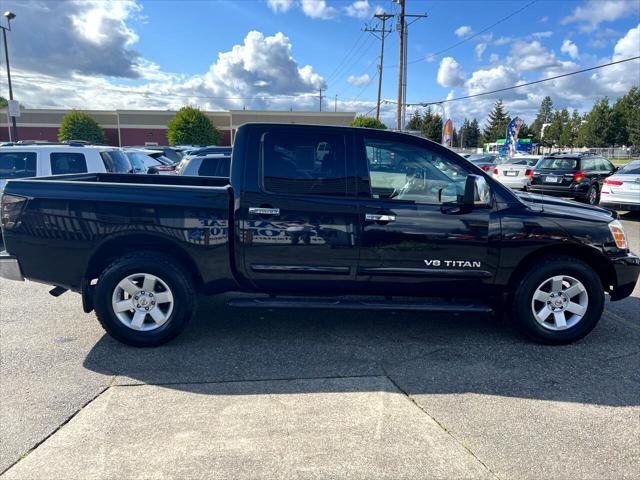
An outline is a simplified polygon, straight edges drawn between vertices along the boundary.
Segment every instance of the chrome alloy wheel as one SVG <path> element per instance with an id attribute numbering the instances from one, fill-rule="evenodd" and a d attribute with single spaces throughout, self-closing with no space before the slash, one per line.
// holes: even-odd
<path id="1" fill-rule="evenodd" d="M 173 294 L 168 286 L 162 279 L 147 273 L 137 273 L 128 276 L 119 282 L 115 288 L 112 297 L 112 307 L 116 316 L 125 326 L 138 331 L 150 331 L 158 328 L 167 322 L 173 310 L 174 304 Z"/>
<path id="2" fill-rule="evenodd" d="M 549 278 L 539 285 L 535 291 L 531 303 L 531 307 L 534 317 L 539 324 L 546 329 L 554 331 L 566 330 L 576 325 L 586 314 L 589 302 L 588 294 L 585 287 L 580 281 L 573 277 L 565 275 L 560 275 Z"/>

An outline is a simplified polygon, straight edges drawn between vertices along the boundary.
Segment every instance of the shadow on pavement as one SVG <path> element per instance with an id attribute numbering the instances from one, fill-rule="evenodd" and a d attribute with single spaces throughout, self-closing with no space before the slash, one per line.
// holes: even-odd
<path id="1" fill-rule="evenodd" d="M 472 393 L 617 406 L 640 404 L 640 329 L 607 315 L 588 337 L 573 345 L 558 347 L 538 345 L 523 338 L 509 325 L 482 315 L 453 315 L 285 310 L 273 311 L 234 309 L 226 306 L 227 296 L 202 298 L 199 311 L 193 322 L 179 338 L 164 346 L 152 349 L 137 349 L 120 344 L 106 335 L 100 339 L 85 358 L 84 366 L 96 372 L 118 375 L 118 384 L 150 383 L 183 390 L 195 390 L 196 383 L 386 375 L 408 394 Z M 264 393 L 264 385 L 255 384 L 255 393 Z M 252 389 L 249 383 L 242 394 L 250 394 Z M 358 385 L 358 382 L 344 382 L 340 385 Z M 311 387 L 318 382 L 306 382 Z"/>

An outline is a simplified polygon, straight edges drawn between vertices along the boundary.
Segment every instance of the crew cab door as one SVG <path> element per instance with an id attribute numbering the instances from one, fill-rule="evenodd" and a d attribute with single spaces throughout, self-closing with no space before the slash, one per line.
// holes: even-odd
<path id="1" fill-rule="evenodd" d="M 241 247 L 243 251 L 245 276 L 260 291 L 279 293 L 339 292 L 349 288 L 355 283 L 358 251 L 357 230 L 359 223 L 359 204 L 355 194 L 355 184 L 352 134 L 344 129 L 314 128 L 299 126 L 269 126 L 250 142 L 252 151 L 246 157 L 245 174 L 247 178 L 239 212 L 242 231 Z"/>
<path id="2" fill-rule="evenodd" d="M 365 198 L 361 205 L 362 242 L 358 271 L 359 280 L 368 280 L 373 291 L 388 295 L 445 295 L 458 296 L 468 292 L 476 293 L 491 283 L 498 261 L 498 249 L 491 247 L 490 238 L 499 232 L 499 218 L 488 205 L 467 207 L 462 204 L 467 176 L 480 173 L 456 155 L 445 148 L 419 138 L 414 139 L 391 134 L 371 132 L 361 134 L 356 142 L 360 153 L 362 173 L 359 177 L 363 186 L 361 193 Z"/>

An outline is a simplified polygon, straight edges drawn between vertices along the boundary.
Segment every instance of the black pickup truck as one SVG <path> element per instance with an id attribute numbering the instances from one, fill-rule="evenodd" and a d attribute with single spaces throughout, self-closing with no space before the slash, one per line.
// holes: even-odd
<path id="1" fill-rule="evenodd" d="M 232 156 L 230 178 L 102 174 L 84 174 L 9 181 L 2 197 L 1 219 L 7 251 L 0 255 L 0 276 L 16 280 L 28 279 L 55 286 L 51 293 L 56 296 L 69 289 L 81 293 L 85 311 L 95 310 L 104 328 L 119 341 L 138 346 L 159 345 L 175 337 L 185 327 L 195 308 L 197 295 L 236 291 L 256 294 L 229 300 L 236 307 L 488 312 L 505 306 L 522 331 L 537 341 L 559 344 L 577 340 L 593 329 L 603 312 L 605 293 L 614 301 L 631 295 L 640 271 L 640 259 L 628 250 L 625 234 L 616 214 L 600 208 L 529 194 L 516 194 L 458 155 L 428 140 L 399 133 L 356 128 L 301 125 L 249 124 L 238 129 Z"/>

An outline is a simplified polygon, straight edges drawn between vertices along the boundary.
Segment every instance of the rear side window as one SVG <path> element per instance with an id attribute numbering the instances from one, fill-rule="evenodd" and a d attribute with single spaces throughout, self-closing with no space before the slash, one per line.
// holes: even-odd
<path id="1" fill-rule="evenodd" d="M 85 156 L 81 153 L 75 153 L 55 152 L 50 154 L 51 173 L 54 175 L 62 174 L 85 173 L 87 172 L 87 168 Z"/>
<path id="2" fill-rule="evenodd" d="M 221 158 L 207 158 L 203 159 L 200 166 L 198 170 L 198 176 L 228 177 L 230 168 L 230 158 L 226 157 Z"/>
<path id="3" fill-rule="evenodd" d="M 582 165 L 582 170 L 583 170 L 589 171 L 600 170 L 600 166 L 596 164 L 596 160 L 594 159 L 583 159 L 581 163 Z"/>
<path id="4" fill-rule="evenodd" d="M 340 196 L 346 196 L 348 179 L 346 174 L 345 141 L 344 136 L 328 134 L 301 135 L 293 132 L 274 132 L 264 135 L 262 148 L 263 166 L 263 183 L 265 190 L 273 193 Z"/>
<path id="5" fill-rule="evenodd" d="M 99 152 L 102 158 L 106 168 L 107 172 L 112 173 L 129 173 L 132 169 L 131 163 L 123 152 L 116 150 L 108 151 Z"/>
<path id="6" fill-rule="evenodd" d="M 17 152 L 11 151 L 9 152 L 0 152 L 0 179 L 7 179 L 31 177 L 37 176 L 36 175 L 37 156 L 35 152 Z"/>

